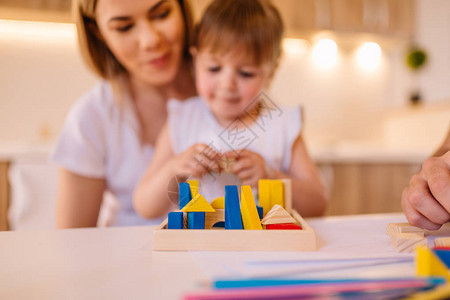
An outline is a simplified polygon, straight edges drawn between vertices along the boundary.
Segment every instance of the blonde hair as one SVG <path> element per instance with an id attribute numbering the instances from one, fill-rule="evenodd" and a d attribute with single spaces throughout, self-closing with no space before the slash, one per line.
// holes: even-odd
<path id="1" fill-rule="evenodd" d="M 73 0 L 73 12 L 76 24 L 79 44 L 81 55 L 88 65 L 96 74 L 105 79 L 110 80 L 115 80 L 119 76 L 127 73 L 126 69 L 123 67 L 110 50 L 107 44 L 99 38 L 98 33 L 94 31 L 98 29 L 95 14 L 97 0 Z M 193 34 L 193 18 L 188 0 L 178 0 L 183 16 L 185 28 L 185 36 L 184 59 L 190 61 L 189 48 Z"/>
<path id="2" fill-rule="evenodd" d="M 246 54 L 252 56 L 255 63 L 259 65 L 264 62 L 271 62 L 276 65 L 281 55 L 281 41 L 283 36 L 284 26 L 280 15 L 277 9 L 267 0 L 214 0 L 206 10 L 200 22 L 196 28 L 194 40 L 194 45 L 199 50 L 207 48 L 214 53 L 226 53 L 236 46 L 241 47 L 247 52 Z"/>

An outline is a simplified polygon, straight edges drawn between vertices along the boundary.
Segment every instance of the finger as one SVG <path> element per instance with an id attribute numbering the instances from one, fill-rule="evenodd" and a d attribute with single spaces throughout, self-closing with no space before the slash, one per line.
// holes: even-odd
<path id="1" fill-rule="evenodd" d="M 450 173 L 449 168 L 443 158 L 431 158 L 424 161 L 422 172 L 428 183 L 429 190 L 435 199 L 448 211 L 450 211 Z"/>
<path id="2" fill-rule="evenodd" d="M 401 202 L 403 210 L 408 221 L 410 223 L 415 226 L 429 230 L 438 230 L 441 226 L 442 225 L 438 224 L 432 222 L 425 217 L 412 207 L 408 200 L 408 188 L 407 188 L 403 191 L 402 196 L 402 200 Z"/>
<path id="3" fill-rule="evenodd" d="M 205 144 L 197 144 L 195 148 L 197 156 L 199 154 L 206 156 L 210 159 L 216 159 L 220 156 L 219 153 L 209 146 Z"/>
<path id="4" fill-rule="evenodd" d="M 414 175 L 408 188 L 405 195 L 407 203 L 419 213 L 432 222 L 436 224 L 443 224 L 449 221 L 450 215 L 448 211 L 437 201 L 429 191 L 426 181 L 419 175 Z"/>
<path id="5" fill-rule="evenodd" d="M 228 151 L 224 153 L 223 152 L 223 156 L 226 158 L 233 159 L 237 159 L 241 156 L 239 155 L 244 151 Z"/>
<path id="6" fill-rule="evenodd" d="M 208 167 L 202 162 L 200 162 L 196 160 L 191 160 L 189 165 L 188 166 L 188 173 L 195 177 L 197 177 L 201 178 L 204 174 L 208 172 Z"/>
<path id="7" fill-rule="evenodd" d="M 250 159 L 244 159 L 240 158 L 242 159 L 237 160 L 231 167 L 232 172 L 237 173 L 239 173 L 246 169 L 251 168 L 255 166 L 254 162 Z"/>
<path id="8" fill-rule="evenodd" d="M 196 164 L 199 164 L 203 166 L 207 171 L 208 172 L 211 170 L 217 172 L 221 171 L 220 170 L 219 162 L 216 160 L 209 157 L 202 153 L 203 154 L 197 154 L 194 158 Z"/>
<path id="9" fill-rule="evenodd" d="M 238 178 L 242 181 L 245 181 L 250 179 L 256 176 L 254 170 L 249 168 L 250 169 L 244 169 L 237 173 L 235 173 Z"/>

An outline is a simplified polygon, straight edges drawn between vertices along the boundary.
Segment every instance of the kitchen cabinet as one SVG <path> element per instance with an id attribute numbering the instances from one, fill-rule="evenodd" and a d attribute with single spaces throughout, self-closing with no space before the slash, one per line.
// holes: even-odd
<path id="1" fill-rule="evenodd" d="M 272 2 L 279 10 L 282 15 L 288 37 L 308 37 L 311 32 L 317 30 L 329 30 L 347 33 L 372 33 L 411 38 L 414 32 L 414 0 L 300 0 L 279 0 Z M 204 10 L 212 0 L 191 0 L 194 13 L 197 19 L 201 16 Z"/>
<path id="2" fill-rule="evenodd" d="M 3 6 L 8 7 L 25 8 L 30 9 L 53 10 L 62 11 L 66 11 L 70 10 L 71 6 L 71 0 L 1 0 L 0 3 Z"/>
<path id="3" fill-rule="evenodd" d="M 71 9 L 71 0 L 0 0 L 0 19 L 36 21 L 51 22 L 62 22 L 67 23 L 72 22 Z"/>
<path id="4" fill-rule="evenodd" d="M 0 231 L 8 230 L 8 213 L 10 194 L 10 190 L 8 176 L 9 163 L 0 161 Z"/>
<path id="5" fill-rule="evenodd" d="M 324 162 L 326 163 L 317 162 L 319 169 L 325 170 L 329 170 L 332 175 L 328 178 L 328 183 L 330 190 L 330 199 L 327 212 L 327 215 L 339 215 L 398 212 L 402 211 L 401 204 L 401 196 L 403 188 L 407 186 L 411 177 L 420 169 L 420 163 L 388 162 L 390 163 L 376 162 Z"/>
<path id="6" fill-rule="evenodd" d="M 273 4 L 279 9 L 285 24 L 288 37 L 299 37 L 308 38 L 311 33 L 317 30 L 329 30 L 348 33 L 372 33 L 411 38 L 414 32 L 414 0 L 292 0 L 272 0 Z M 71 1 L 67 0 L 0 0 L 0 18 L 63 22 L 71 22 L 70 5 Z M 198 20 L 212 0 L 190 0 L 195 19 Z"/>
<path id="7" fill-rule="evenodd" d="M 346 31 L 367 32 L 381 34 L 394 35 L 408 37 L 412 36 L 414 31 L 414 0 L 329 0 L 330 22 L 331 30 L 342 31 Z"/>

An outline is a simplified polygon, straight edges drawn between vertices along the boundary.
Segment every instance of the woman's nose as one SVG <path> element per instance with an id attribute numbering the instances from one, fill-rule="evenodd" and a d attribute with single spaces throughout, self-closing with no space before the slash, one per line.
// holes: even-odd
<path id="1" fill-rule="evenodd" d="M 162 36 L 160 31 L 150 22 L 147 22 L 143 24 L 142 25 L 139 32 L 139 42 L 140 48 L 144 49 L 145 50 L 149 50 L 158 48 L 161 44 L 162 40 Z"/>

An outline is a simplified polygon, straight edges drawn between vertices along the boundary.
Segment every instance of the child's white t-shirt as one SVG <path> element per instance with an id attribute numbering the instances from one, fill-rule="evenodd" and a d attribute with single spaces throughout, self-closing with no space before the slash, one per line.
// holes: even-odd
<path id="1" fill-rule="evenodd" d="M 119 207 L 113 211 L 112 226 L 119 226 L 157 224 L 162 220 L 147 220 L 141 217 L 135 212 L 132 202 L 133 191 L 150 162 L 153 156 L 154 148 L 150 145 L 143 145 L 140 140 L 139 125 L 136 115 L 131 105 L 126 101 L 121 108 L 114 100 L 110 84 L 102 81 L 75 103 L 68 115 L 59 138 L 52 154 L 51 160 L 65 169 L 78 175 L 95 178 L 102 178 L 106 180 L 107 188 L 115 197 L 118 201 Z"/>
<path id="2" fill-rule="evenodd" d="M 302 127 L 300 106 L 290 108 L 277 106 L 264 94 L 262 99 L 263 107 L 259 116 L 255 117 L 252 125 L 247 127 L 238 119 L 234 121 L 225 128 L 218 123 L 206 104 L 200 97 L 193 97 L 184 101 L 170 100 L 168 104 L 168 123 L 170 138 L 175 155 L 182 153 L 195 143 L 202 143 L 208 145 L 220 153 L 235 150 L 238 154 L 241 149 L 246 149 L 260 154 L 271 168 L 287 172 L 290 164 L 293 144 L 299 135 Z M 224 185 L 240 185 L 239 179 L 234 174 L 228 173 L 213 173 L 204 176 L 200 181 L 200 193 L 210 202 L 216 198 L 224 195 Z"/>

